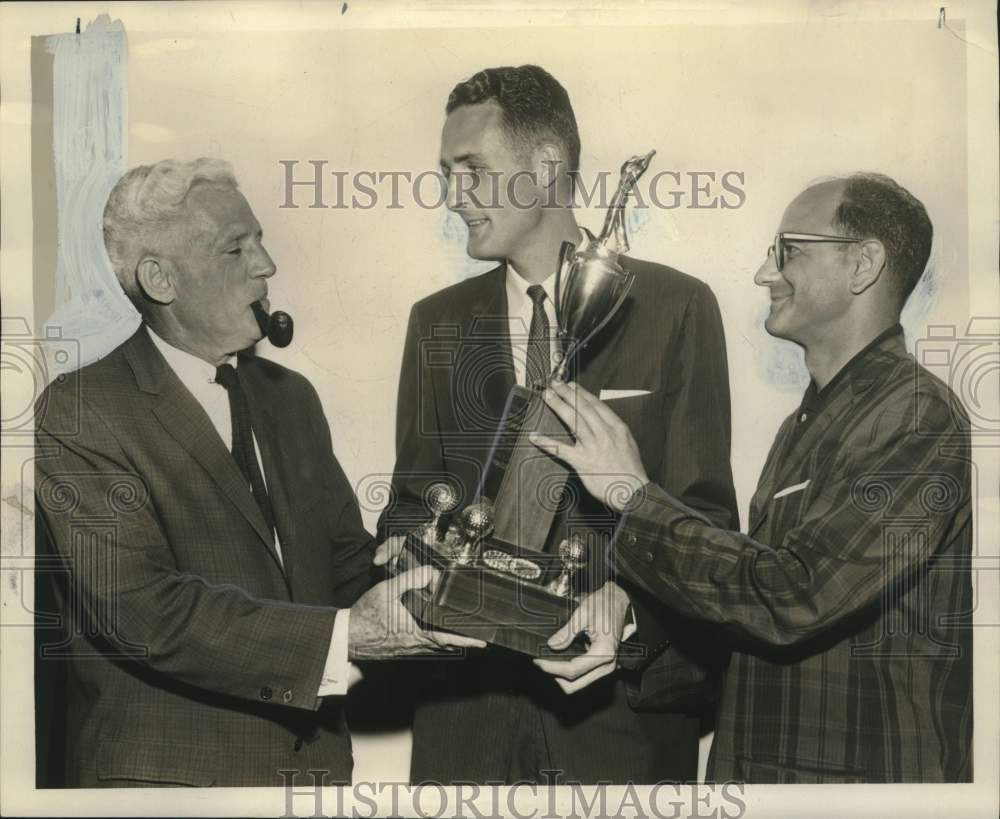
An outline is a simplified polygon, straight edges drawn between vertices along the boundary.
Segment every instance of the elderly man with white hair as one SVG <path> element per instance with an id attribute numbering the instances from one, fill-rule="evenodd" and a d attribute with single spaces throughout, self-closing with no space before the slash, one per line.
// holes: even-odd
<path id="1" fill-rule="evenodd" d="M 38 404 L 36 489 L 40 539 L 60 565 L 55 591 L 63 634 L 42 647 L 42 668 L 65 671 L 65 733 L 57 784 L 73 787 L 325 784 L 350 781 L 353 755 L 340 700 L 354 676 L 352 661 L 449 650 L 479 642 L 420 630 L 398 600 L 402 592 L 433 583 L 433 571 L 426 567 L 371 585 L 373 541 L 364 528 L 352 489 L 332 450 L 330 433 L 316 391 L 303 376 L 251 353 L 262 334 L 251 304 L 267 304 L 268 282 L 277 269 L 263 245 L 261 228 L 226 162 L 204 159 L 191 162 L 164 161 L 128 171 L 110 194 L 104 216 L 105 243 L 118 279 L 144 320 L 135 335 L 105 357 L 50 386 Z"/>

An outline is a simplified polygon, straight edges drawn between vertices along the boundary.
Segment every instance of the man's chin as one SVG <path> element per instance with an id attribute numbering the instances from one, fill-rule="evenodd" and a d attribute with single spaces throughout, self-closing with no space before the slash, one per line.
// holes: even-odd
<path id="1" fill-rule="evenodd" d="M 236 346 L 234 352 L 251 349 L 267 338 L 261 331 L 259 327 L 255 326 L 252 332 L 249 332 L 243 336 L 233 341 L 232 344 Z"/>
<path id="2" fill-rule="evenodd" d="M 767 333 L 776 338 L 790 341 L 794 341 L 790 336 L 790 331 L 785 322 L 778 317 L 772 314 L 765 319 L 764 326 Z"/>
<path id="3" fill-rule="evenodd" d="M 485 236 L 474 237 L 470 236 L 468 240 L 465 244 L 465 251 L 469 256 L 470 259 L 476 259 L 482 262 L 497 262 L 502 261 L 507 257 L 495 243 L 488 241 Z"/>
<path id="4" fill-rule="evenodd" d="M 470 240 L 467 244 L 466 252 L 470 258 L 481 261 L 501 261 L 506 258 L 504 254 L 493 248 L 484 242 L 478 242 Z"/>

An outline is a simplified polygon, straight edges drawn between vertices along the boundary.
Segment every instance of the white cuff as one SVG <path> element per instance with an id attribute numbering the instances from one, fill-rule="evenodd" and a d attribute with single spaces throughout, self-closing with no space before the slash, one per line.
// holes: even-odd
<path id="1" fill-rule="evenodd" d="M 593 669 L 582 676 L 574 680 L 568 680 L 557 676 L 555 680 L 565 694 L 572 694 L 587 687 L 594 682 L 614 672 L 617 668 L 617 660 L 612 660 L 604 664 Z"/>
<path id="2" fill-rule="evenodd" d="M 635 617 L 634 607 L 630 604 L 627 610 L 627 621 L 624 627 L 620 642 L 624 642 L 636 633 L 637 629 L 637 623 Z"/>
<path id="3" fill-rule="evenodd" d="M 340 609 L 336 615 L 326 662 L 317 696 L 344 696 L 351 686 L 361 679 L 361 670 L 349 662 L 348 643 L 349 631 L 350 609 Z"/>

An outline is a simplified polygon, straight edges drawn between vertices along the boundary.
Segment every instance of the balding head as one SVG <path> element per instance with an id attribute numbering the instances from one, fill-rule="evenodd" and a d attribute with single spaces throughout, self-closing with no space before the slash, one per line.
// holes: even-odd
<path id="1" fill-rule="evenodd" d="M 885 248 L 888 281 L 900 310 L 923 274 L 930 255 L 933 238 L 933 227 L 923 204 L 908 191 L 888 176 L 874 173 L 856 173 L 842 180 L 842 188 L 836 214 L 836 225 L 845 232 L 866 239 L 877 239 Z"/>

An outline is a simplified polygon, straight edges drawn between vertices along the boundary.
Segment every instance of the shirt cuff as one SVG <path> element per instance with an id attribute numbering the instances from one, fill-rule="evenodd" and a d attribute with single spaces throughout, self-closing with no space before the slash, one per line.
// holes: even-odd
<path id="1" fill-rule="evenodd" d="M 317 696 L 341 696 L 346 695 L 350 687 L 362 678 L 361 671 L 354 665 L 349 662 L 348 646 L 350 609 L 341 609 L 336 614 L 327 658 Z"/>
<path id="2" fill-rule="evenodd" d="M 630 604 L 627 610 L 626 617 L 627 621 L 624 626 L 620 642 L 624 642 L 634 635 L 636 633 L 638 626 L 635 615 L 634 607 Z"/>
<path id="3" fill-rule="evenodd" d="M 565 694 L 572 694 L 613 673 L 617 667 L 615 659 L 610 661 L 595 668 L 575 680 L 569 680 L 558 677 L 555 678 L 557 683 Z"/>

